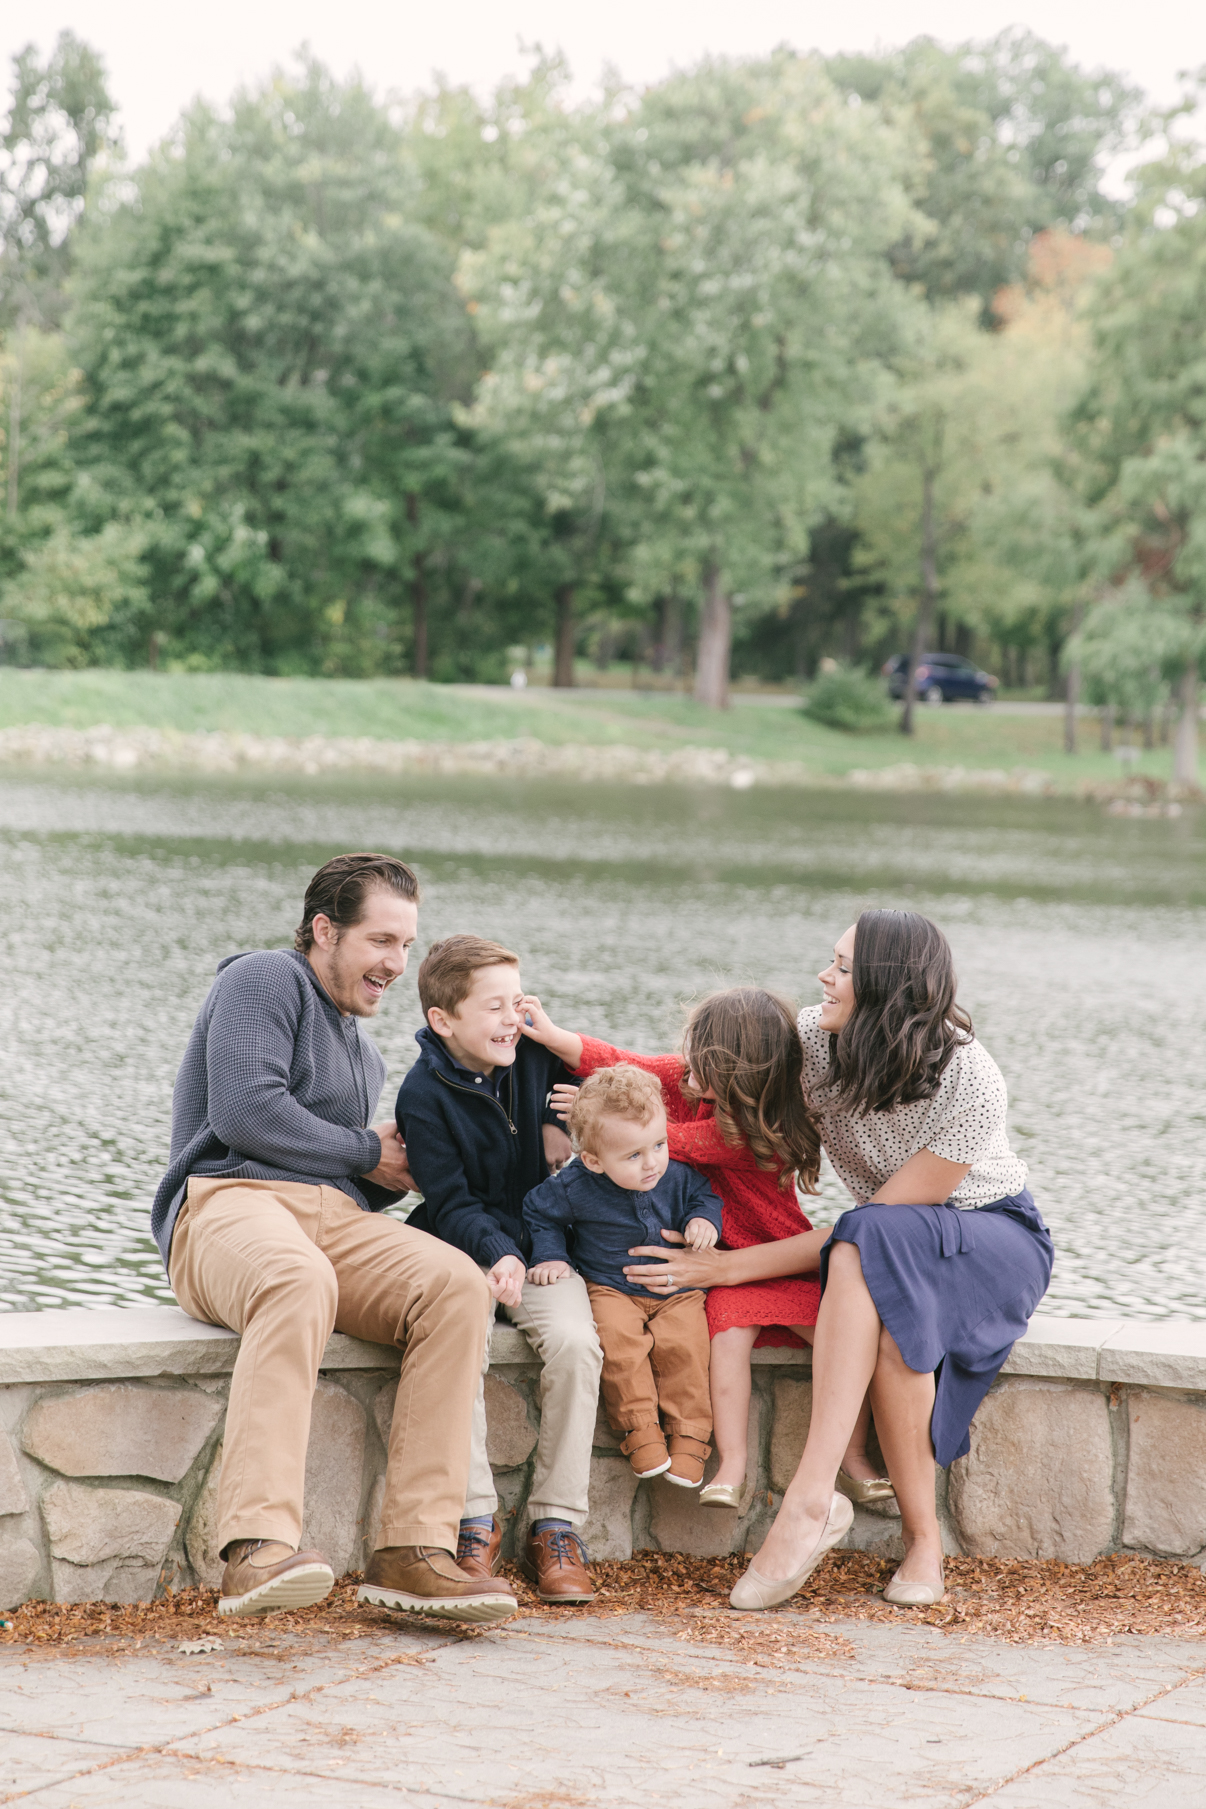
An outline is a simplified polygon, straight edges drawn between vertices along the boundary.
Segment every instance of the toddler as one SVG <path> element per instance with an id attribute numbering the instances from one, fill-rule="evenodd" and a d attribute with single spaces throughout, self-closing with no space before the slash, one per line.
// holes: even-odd
<path id="1" fill-rule="evenodd" d="M 585 1280 L 603 1353 L 602 1392 L 612 1430 L 624 1435 L 622 1448 L 638 1478 L 665 1474 L 667 1481 L 688 1488 L 699 1488 L 710 1452 L 709 1341 L 704 1292 L 697 1288 L 650 1295 L 628 1281 L 622 1270 L 634 1245 L 660 1243 L 663 1229 L 679 1232 L 694 1250 L 716 1245 L 721 1223 L 721 1201 L 700 1173 L 668 1157 L 666 1113 L 657 1079 L 631 1064 L 598 1069 L 577 1092 L 567 1123 L 578 1159 L 528 1193 L 522 1210 L 531 1241 L 530 1282 L 553 1286 L 579 1272 Z"/>

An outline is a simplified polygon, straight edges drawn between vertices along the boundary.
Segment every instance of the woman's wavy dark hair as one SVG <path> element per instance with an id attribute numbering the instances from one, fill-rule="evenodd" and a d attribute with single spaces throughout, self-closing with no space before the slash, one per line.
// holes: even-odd
<path id="1" fill-rule="evenodd" d="M 942 1075 L 958 1047 L 973 1039 L 971 1017 L 956 1003 L 957 982 L 950 945 L 939 927 L 916 912 L 883 909 L 864 911 L 857 920 L 852 970 L 854 1005 L 852 1015 L 841 1031 L 830 1036 L 830 1065 L 823 1084 L 835 1088 L 844 1108 L 857 1112 L 880 1111 L 934 1097 Z"/>
<path id="2" fill-rule="evenodd" d="M 786 1191 L 797 1177 L 804 1192 L 816 1193 L 820 1156 L 819 1134 L 804 1099 L 802 1085 L 802 1051 L 793 1007 L 783 998 L 759 988 L 734 988 L 705 998 L 691 1012 L 684 1034 L 683 1048 L 690 1069 L 702 1087 L 715 1094 L 715 1116 L 727 1144 L 748 1146 L 761 1169 L 783 1168 L 779 1183 Z M 697 1103 L 702 1096 L 683 1078 L 682 1093 Z"/>

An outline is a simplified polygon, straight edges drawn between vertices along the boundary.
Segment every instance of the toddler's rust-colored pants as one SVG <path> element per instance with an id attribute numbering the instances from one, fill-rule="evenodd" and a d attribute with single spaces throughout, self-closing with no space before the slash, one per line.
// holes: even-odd
<path id="1" fill-rule="evenodd" d="M 686 1290 L 670 1295 L 630 1294 L 599 1284 L 586 1284 L 604 1356 L 601 1383 L 605 1405 L 612 1430 L 626 1434 L 642 1427 L 659 1425 L 659 1407 L 665 1431 L 707 1442 L 712 1430 L 709 1378 L 710 1343 L 703 1290 Z"/>

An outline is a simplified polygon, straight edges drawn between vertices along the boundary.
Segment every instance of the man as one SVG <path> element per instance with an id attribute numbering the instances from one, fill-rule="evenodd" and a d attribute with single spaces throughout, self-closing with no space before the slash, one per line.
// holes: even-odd
<path id="1" fill-rule="evenodd" d="M 467 1576 L 453 1559 L 467 1480 L 473 1407 L 492 1301 L 479 1269 L 466 1255 L 379 1212 L 412 1185 L 404 1146 L 393 1124 L 368 1127 L 385 1075 L 384 1061 L 357 1021 L 375 1015 L 389 986 L 404 972 L 417 929 L 419 887 L 411 868 L 389 856 L 350 853 L 327 863 L 309 883 L 293 950 L 258 951 L 224 959 L 194 1027 L 175 1086 L 170 1166 L 153 1202 L 152 1225 L 177 1298 L 190 1315 L 241 1333 L 226 1422 L 217 1519 L 225 1568 L 218 1610 L 225 1614 L 263 1614 L 320 1601 L 334 1584 L 333 1571 L 319 1552 L 299 1550 L 310 1413 L 322 1352 L 333 1329 L 403 1351 L 389 1446 L 379 1546 L 369 1561 L 359 1599 L 394 1609 L 474 1622 L 510 1618 L 518 1606 L 505 1580 Z"/>

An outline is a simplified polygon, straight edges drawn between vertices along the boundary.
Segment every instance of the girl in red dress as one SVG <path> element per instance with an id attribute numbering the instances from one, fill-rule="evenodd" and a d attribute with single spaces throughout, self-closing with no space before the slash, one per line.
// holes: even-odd
<path id="1" fill-rule="evenodd" d="M 669 1155 L 699 1169 L 724 1202 L 720 1249 L 744 1248 L 797 1235 L 812 1228 L 798 1201 L 795 1182 L 807 1193 L 815 1193 L 820 1156 L 819 1136 L 805 1105 L 802 1087 L 802 1052 L 792 1007 L 762 988 L 737 988 L 716 994 L 696 1005 L 685 1030 L 682 1055 L 645 1056 L 555 1028 L 534 997 L 523 1000 L 526 1033 L 555 1050 L 571 1070 L 584 1077 L 600 1068 L 628 1062 L 654 1074 L 660 1082 L 667 1114 Z M 737 1507 L 746 1477 L 752 1350 L 757 1346 L 811 1344 L 821 1293 L 817 1272 L 709 1289 L 706 1308 L 711 1339 L 711 1396 L 719 1469 L 700 1497 L 706 1505 Z M 854 1476 L 874 1476 L 865 1451 L 868 1417 L 866 1408 L 842 1467 Z"/>

